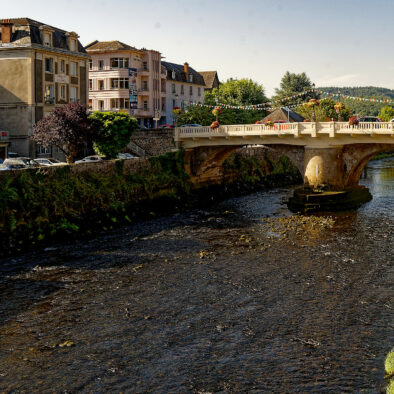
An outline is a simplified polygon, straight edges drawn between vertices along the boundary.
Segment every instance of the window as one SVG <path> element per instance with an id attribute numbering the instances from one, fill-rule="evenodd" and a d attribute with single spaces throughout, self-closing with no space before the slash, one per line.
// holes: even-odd
<path id="1" fill-rule="evenodd" d="M 145 62 L 143 62 L 143 71 L 148 71 L 148 64 L 145 60 Z"/>
<path id="2" fill-rule="evenodd" d="M 111 99 L 111 108 L 114 109 L 128 109 L 129 107 L 129 99 L 122 98 L 119 98 L 115 99 Z"/>
<path id="3" fill-rule="evenodd" d="M 63 100 L 67 99 L 66 98 L 66 85 L 59 85 L 59 98 Z"/>
<path id="4" fill-rule="evenodd" d="M 78 100 L 77 95 L 77 88 L 75 87 L 71 87 L 70 90 L 70 101 L 72 102 L 76 102 Z"/>
<path id="5" fill-rule="evenodd" d="M 176 99 L 172 100 L 172 104 L 173 108 L 176 107 L 176 100 L 174 100 Z"/>
<path id="6" fill-rule="evenodd" d="M 60 60 L 59 67 L 59 72 L 64 74 L 65 72 L 65 60 Z"/>
<path id="7" fill-rule="evenodd" d="M 99 100 L 99 110 L 102 111 L 104 110 L 104 101 L 103 100 Z"/>
<path id="8" fill-rule="evenodd" d="M 99 60 L 98 62 L 98 66 L 99 70 L 104 70 L 104 60 Z"/>
<path id="9" fill-rule="evenodd" d="M 45 58 L 45 71 L 48 72 L 52 73 L 53 71 L 53 59 L 51 58 Z"/>
<path id="10" fill-rule="evenodd" d="M 39 145 L 36 145 L 36 152 L 38 155 L 47 154 L 51 154 L 51 148 L 49 147 L 45 148 Z"/>
<path id="11" fill-rule="evenodd" d="M 112 78 L 111 81 L 111 89 L 128 89 L 129 87 L 129 78 Z"/>
<path id="12" fill-rule="evenodd" d="M 111 58 L 111 68 L 128 68 L 129 66 L 129 59 L 127 58 Z"/>
<path id="13" fill-rule="evenodd" d="M 49 84 L 45 86 L 45 104 L 54 104 L 54 85 L 51 85 Z"/>
<path id="14" fill-rule="evenodd" d="M 89 90 L 93 90 L 93 80 L 91 79 L 89 79 Z"/>
<path id="15" fill-rule="evenodd" d="M 89 70 L 92 70 L 93 66 L 93 63 L 91 58 L 89 61 Z"/>
<path id="16" fill-rule="evenodd" d="M 142 90 L 147 91 L 148 91 L 148 81 L 144 80 L 146 81 L 143 81 L 143 85 Z"/>
<path id="17" fill-rule="evenodd" d="M 75 39 L 70 39 L 70 51 L 73 51 L 74 52 L 78 50 L 75 48 L 77 48 L 76 41 Z"/>
<path id="18" fill-rule="evenodd" d="M 51 45 L 51 35 L 48 33 L 44 33 L 43 38 L 43 42 L 44 46 L 46 46 L 50 47 Z"/>
<path id="19" fill-rule="evenodd" d="M 174 69 L 172 72 L 172 79 L 176 80 L 174 79 L 176 79 L 176 74 Z"/>
<path id="20" fill-rule="evenodd" d="M 92 110 L 93 106 L 93 101 L 94 100 L 90 99 L 88 101 L 88 109 L 91 110 Z"/>
<path id="21" fill-rule="evenodd" d="M 189 89 L 189 93 L 191 97 L 193 94 L 193 86 L 190 86 Z"/>
<path id="22" fill-rule="evenodd" d="M 176 88 L 175 84 L 172 84 L 172 93 L 176 93 Z"/>
<path id="23" fill-rule="evenodd" d="M 184 93 L 184 85 L 181 85 L 181 95 L 185 94 Z"/>
<path id="24" fill-rule="evenodd" d="M 191 74 L 189 74 L 189 82 L 193 82 L 193 75 Z"/>
<path id="25" fill-rule="evenodd" d="M 75 62 L 71 62 L 71 74 L 72 76 L 76 76 L 78 75 L 77 70 L 77 63 Z"/>
<path id="26" fill-rule="evenodd" d="M 201 87 L 198 87 L 198 96 L 201 96 Z"/>
<path id="27" fill-rule="evenodd" d="M 99 90 L 104 90 L 104 80 L 99 80 L 98 82 L 98 86 Z"/>
<path id="28" fill-rule="evenodd" d="M 144 100 L 143 105 L 143 109 L 144 111 L 148 111 L 148 101 L 146 100 Z"/>

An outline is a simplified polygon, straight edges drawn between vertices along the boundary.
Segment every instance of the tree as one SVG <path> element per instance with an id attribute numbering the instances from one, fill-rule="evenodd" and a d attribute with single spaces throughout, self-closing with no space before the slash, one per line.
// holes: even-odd
<path id="1" fill-rule="evenodd" d="M 282 100 L 289 97 L 294 96 L 314 88 L 314 86 L 311 81 L 307 76 L 305 72 L 300 74 L 290 73 L 288 70 L 282 78 L 280 85 L 280 89 L 275 89 L 275 95 L 272 99 L 282 105 L 291 105 L 300 104 L 308 101 L 311 99 L 318 99 L 319 95 L 314 91 L 286 100 Z"/>
<path id="2" fill-rule="evenodd" d="M 242 124 L 252 124 L 261 119 L 266 115 L 266 111 L 261 111 L 241 109 L 222 108 L 222 112 L 219 117 L 219 121 L 221 125 Z M 190 124 L 194 123 L 203 125 L 204 126 L 209 126 L 215 120 L 215 116 L 212 113 L 212 108 L 203 106 L 190 106 L 179 116 L 178 123 L 181 124 Z"/>
<path id="3" fill-rule="evenodd" d="M 93 141 L 93 145 L 95 152 L 109 158 L 115 158 L 120 150 L 127 146 L 133 133 L 138 127 L 138 123 L 136 119 L 130 117 L 127 113 L 115 112 L 95 112 L 89 117 L 92 121 L 95 132 L 95 136 Z"/>
<path id="4" fill-rule="evenodd" d="M 320 105 L 315 108 L 316 121 L 320 122 L 333 119 L 338 121 L 338 114 L 336 110 L 335 111 L 335 106 L 336 102 L 329 98 L 327 99 L 322 99 L 319 101 Z M 305 118 L 311 120 L 313 116 L 313 107 L 308 107 L 308 104 L 303 104 L 298 107 L 295 111 L 301 115 Z M 341 119 L 346 122 L 352 114 L 352 112 L 349 108 L 345 107 L 346 108 L 340 110 Z"/>
<path id="5" fill-rule="evenodd" d="M 72 163 L 79 151 L 87 146 L 89 140 L 93 135 L 94 132 L 86 108 L 79 103 L 73 102 L 57 108 L 51 113 L 35 124 L 32 139 L 38 144 L 45 148 L 48 148 L 54 145 L 62 151 L 65 155 L 68 163 Z"/>
<path id="6" fill-rule="evenodd" d="M 262 85 L 250 79 L 242 78 L 244 79 L 234 79 L 230 78 L 225 82 L 220 84 L 219 88 L 215 88 L 210 92 L 205 92 L 205 103 L 209 105 L 216 105 L 216 99 L 219 104 L 224 104 L 238 106 L 244 106 L 264 103 L 268 101 L 267 97 L 265 96 L 264 89 Z"/>
<path id="7" fill-rule="evenodd" d="M 379 116 L 384 122 L 388 122 L 392 119 L 394 119 L 394 108 L 390 106 L 384 106 L 380 111 Z"/>

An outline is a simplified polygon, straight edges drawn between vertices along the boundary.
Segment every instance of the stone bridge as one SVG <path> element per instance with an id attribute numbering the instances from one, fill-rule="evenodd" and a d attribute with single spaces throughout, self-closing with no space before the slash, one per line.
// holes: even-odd
<path id="1" fill-rule="evenodd" d="M 194 183 L 202 185 L 217 182 L 221 177 L 223 162 L 236 150 L 242 146 L 255 145 L 266 145 L 280 152 L 288 157 L 299 170 L 304 179 L 304 186 L 313 189 L 322 188 L 333 191 L 340 191 L 356 187 L 363 169 L 367 162 L 377 153 L 394 150 L 394 123 L 376 122 L 378 123 L 367 122 L 352 126 L 345 122 L 306 122 L 302 123 L 278 123 L 271 127 L 266 125 L 241 125 L 221 126 L 214 130 L 209 127 L 183 127 L 176 128 L 175 139 L 177 146 L 186 149 L 187 170 Z"/>

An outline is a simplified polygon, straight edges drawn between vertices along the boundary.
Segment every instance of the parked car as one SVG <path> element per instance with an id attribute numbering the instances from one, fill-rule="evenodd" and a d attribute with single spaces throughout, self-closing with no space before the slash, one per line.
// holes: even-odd
<path id="1" fill-rule="evenodd" d="M 118 153 L 117 158 L 120 159 L 132 159 L 137 157 L 131 154 L 126 152 L 127 153 Z"/>
<path id="2" fill-rule="evenodd" d="M 381 122 L 381 119 L 377 117 L 369 116 L 366 116 L 358 118 L 358 121 L 361 122 Z"/>
<path id="3" fill-rule="evenodd" d="M 17 160 L 22 162 L 26 167 L 31 168 L 35 167 L 39 167 L 39 165 L 35 160 L 28 157 L 18 157 L 14 159 L 11 160 Z"/>
<path id="4" fill-rule="evenodd" d="M 202 125 L 198 124 L 184 124 L 179 127 L 203 127 Z"/>
<path id="5" fill-rule="evenodd" d="M 102 161 L 104 160 L 104 157 L 99 155 L 91 155 L 93 156 L 88 156 L 80 160 L 74 162 L 77 164 L 84 163 L 88 163 Z"/>
<path id="6" fill-rule="evenodd" d="M 60 162 L 59 160 L 52 158 L 38 158 L 34 160 L 41 166 L 58 166 L 65 165 L 68 164 L 64 162 Z"/>
<path id="7" fill-rule="evenodd" d="M 389 121 L 393 123 L 394 123 L 394 118 Z"/>
<path id="8" fill-rule="evenodd" d="M 143 125 L 142 125 L 138 127 L 140 128 L 138 129 L 143 130 L 148 130 L 149 128 Z"/>
<path id="9" fill-rule="evenodd" d="M 25 169 L 29 167 L 23 163 L 23 161 L 16 159 L 9 159 L 11 158 L 3 160 L 5 161 L 0 166 L 0 170 L 4 171 L 7 170 Z"/>
<path id="10" fill-rule="evenodd" d="M 163 125 L 160 125 L 159 128 L 164 129 L 171 129 L 175 128 L 175 125 L 171 124 L 167 124 Z"/>

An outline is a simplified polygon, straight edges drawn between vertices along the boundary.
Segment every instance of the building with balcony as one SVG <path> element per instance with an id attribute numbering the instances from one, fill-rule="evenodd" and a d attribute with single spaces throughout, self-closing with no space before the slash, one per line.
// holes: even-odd
<path id="1" fill-rule="evenodd" d="M 3 131 L 8 133 L 7 149 L 23 156 L 35 157 L 39 155 L 47 155 L 58 156 L 53 149 L 42 149 L 30 140 L 34 124 L 57 107 L 72 101 L 78 101 L 87 106 L 87 92 L 88 86 L 87 69 L 89 56 L 78 40 L 79 36 L 74 32 L 69 32 L 26 18 L 4 19 L 0 21 L 1 30 L 0 41 L 0 124 Z"/>
<path id="2" fill-rule="evenodd" d="M 136 48 L 119 41 L 109 41 L 103 42 L 95 41 L 85 47 L 86 51 L 91 57 L 89 69 L 89 106 L 92 111 L 122 111 L 128 113 L 136 118 L 141 126 L 154 127 L 154 118 L 161 118 L 161 123 L 165 122 L 165 81 L 166 73 L 161 64 L 161 55 L 158 51 Z"/>
<path id="3" fill-rule="evenodd" d="M 175 107 L 185 108 L 188 104 L 193 103 L 195 104 L 200 103 L 200 104 L 204 103 L 204 95 L 205 83 L 203 77 L 186 63 L 183 65 L 173 64 L 175 63 L 162 62 L 162 64 L 165 68 L 167 73 L 166 88 L 167 92 L 166 101 L 166 117 L 167 123 L 174 124 L 174 120 L 172 110 Z"/>

